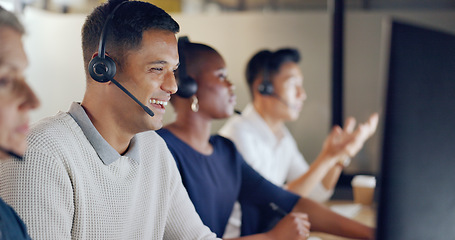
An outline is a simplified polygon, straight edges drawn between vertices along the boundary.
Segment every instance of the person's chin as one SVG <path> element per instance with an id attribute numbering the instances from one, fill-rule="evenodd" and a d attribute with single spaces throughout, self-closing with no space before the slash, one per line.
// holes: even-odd
<path id="1" fill-rule="evenodd" d="M 298 114 L 286 114 L 288 115 L 284 118 L 282 119 L 287 122 L 292 122 L 297 120 L 299 116 Z"/>
<path id="2" fill-rule="evenodd" d="M 149 130 L 155 130 L 153 131 L 161 129 L 163 126 L 163 121 L 161 119 L 157 120 L 159 119 L 154 119 L 152 123 L 149 126 Z"/>
<path id="3" fill-rule="evenodd" d="M 221 117 L 221 119 L 223 119 L 231 117 L 234 113 L 234 109 L 233 107 L 228 109 L 227 110 Z"/>
<path id="4" fill-rule="evenodd" d="M 299 116 L 299 114 L 294 114 L 296 115 L 292 115 L 290 119 L 292 119 L 289 121 L 294 121 L 298 120 Z"/>
<path id="5" fill-rule="evenodd" d="M 288 117 L 289 121 L 294 121 L 298 119 L 300 115 L 300 110 L 298 109 L 293 109 L 293 110 L 288 112 Z"/>
<path id="6" fill-rule="evenodd" d="M 232 110 L 233 111 L 228 111 L 221 113 L 219 113 L 214 116 L 212 116 L 212 119 L 215 120 L 220 120 L 228 118 L 232 115 L 234 111 Z"/>

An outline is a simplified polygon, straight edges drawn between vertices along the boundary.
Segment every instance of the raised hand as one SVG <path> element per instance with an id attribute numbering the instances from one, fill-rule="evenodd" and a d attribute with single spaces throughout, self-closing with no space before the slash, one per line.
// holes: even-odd
<path id="1" fill-rule="evenodd" d="M 346 120 L 344 129 L 338 126 L 334 127 L 329 135 L 324 142 L 322 151 L 329 159 L 334 160 L 343 164 L 347 157 L 352 157 L 356 155 L 364 145 L 365 141 L 369 139 L 375 132 L 377 128 L 379 115 L 377 113 L 373 113 L 366 122 L 361 124 L 355 129 L 356 121 L 355 119 L 351 117 Z"/>
<path id="2" fill-rule="evenodd" d="M 377 128 L 378 122 L 378 114 L 374 113 L 369 117 L 368 121 L 364 123 L 359 125 L 354 132 L 355 119 L 353 123 L 349 123 L 349 119 L 347 120 L 344 131 L 347 136 L 346 138 L 351 139 L 346 145 L 346 150 L 347 154 L 351 157 L 355 156 L 360 150 L 363 146 L 366 141 L 374 134 Z"/>

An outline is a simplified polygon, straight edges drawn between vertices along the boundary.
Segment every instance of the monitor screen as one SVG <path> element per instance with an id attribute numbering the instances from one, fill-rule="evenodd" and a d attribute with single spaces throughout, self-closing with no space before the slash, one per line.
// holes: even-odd
<path id="1" fill-rule="evenodd" d="M 377 239 L 397 240 L 440 239 L 455 239 L 455 35 L 424 27 L 397 21 L 389 21 L 387 81 L 381 172 L 379 178 L 379 200 L 377 226 Z"/>

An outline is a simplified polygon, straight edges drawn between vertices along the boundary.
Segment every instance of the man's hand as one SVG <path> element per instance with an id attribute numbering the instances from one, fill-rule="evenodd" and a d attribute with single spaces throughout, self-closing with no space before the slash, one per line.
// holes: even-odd
<path id="1" fill-rule="evenodd" d="M 351 117 L 346 120 L 344 129 L 338 126 L 334 127 L 329 135 L 324 142 L 322 153 L 330 159 L 336 159 L 340 163 L 344 165 L 344 161 L 346 161 L 346 158 L 355 156 L 360 150 L 363 146 L 366 141 L 374 134 L 377 128 L 379 115 L 377 113 L 373 113 L 369 118 L 367 122 L 360 124 L 355 130 L 356 120 Z"/>

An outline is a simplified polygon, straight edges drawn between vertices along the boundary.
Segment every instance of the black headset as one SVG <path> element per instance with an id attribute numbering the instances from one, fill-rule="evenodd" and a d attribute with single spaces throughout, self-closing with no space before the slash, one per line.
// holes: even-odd
<path id="1" fill-rule="evenodd" d="M 187 75 L 186 66 L 186 60 L 184 52 L 186 45 L 190 43 L 189 39 L 187 36 L 183 36 L 178 38 L 178 44 L 179 60 L 180 64 L 178 70 L 178 75 L 179 79 L 177 95 L 183 98 L 189 98 L 194 95 L 197 91 L 198 85 L 197 87 L 197 82 L 191 77 Z"/>
<path id="2" fill-rule="evenodd" d="M 259 84 L 258 88 L 258 92 L 263 95 L 274 95 L 274 87 L 272 82 L 270 78 L 269 66 L 270 58 L 273 56 L 270 56 L 265 59 L 265 60 L 263 68 L 263 79 L 261 83 Z"/>
<path id="3" fill-rule="evenodd" d="M 112 58 L 106 55 L 105 52 L 106 37 L 109 25 L 115 14 L 115 13 L 119 7 L 128 2 L 129 1 L 125 1 L 116 6 L 112 12 L 108 16 L 102 30 L 100 38 L 99 46 L 98 55 L 93 58 L 89 63 L 88 68 L 90 75 L 95 81 L 104 83 L 110 81 L 115 76 L 116 72 L 116 65 Z"/>
<path id="4" fill-rule="evenodd" d="M 270 67 L 271 69 L 270 61 L 272 60 L 273 54 L 272 54 L 267 58 L 266 58 L 264 62 L 263 75 L 263 79 L 259 86 L 258 87 L 258 92 L 263 95 L 265 96 L 269 96 L 273 97 L 277 99 L 287 107 L 292 107 L 289 103 L 274 91 L 274 86 L 272 80 L 271 82 L 270 73 Z"/>
<path id="5" fill-rule="evenodd" d="M 155 115 L 152 110 L 143 104 L 133 95 L 117 81 L 114 78 L 116 71 L 116 65 L 113 59 L 105 54 L 105 50 L 106 38 L 109 25 L 119 7 L 128 2 L 129 1 L 125 1 L 118 4 L 108 16 L 102 30 L 100 38 L 99 46 L 98 55 L 91 60 L 88 65 L 88 70 L 90 75 L 94 80 L 98 82 L 103 83 L 110 81 L 118 87 L 124 92 L 138 104 L 139 104 L 144 111 L 152 117 Z"/>

